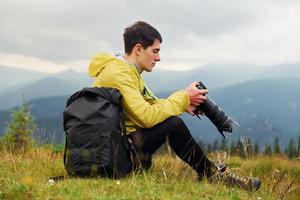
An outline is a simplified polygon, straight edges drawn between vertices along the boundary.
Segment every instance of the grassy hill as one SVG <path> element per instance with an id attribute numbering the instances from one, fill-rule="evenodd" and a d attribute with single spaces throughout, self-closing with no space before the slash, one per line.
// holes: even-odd
<path id="1" fill-rule="evenodd" d="M 157 155 L 154 160 L 151 170 L 144 172 L 137 172 L 119 180 L 115 180 L 102 178 L 92 179 L 67 179 L 50 185 L 47 178 L 59 175 L 66 175 L 62 162 L 62 154 L 53 150 L 53 148 L 44 146 L 44 147 L 35 148 L 23 155 L 17 155 L 11 154 L 5 151 L 1 151 L 0 170 L 0 199 L 14 200 L 23 199 L 101 199 L 107 200 L 120 199 L 144 199 L 159 199 L 163 200 L 176 199 L 212 199 L 221 200 L 236 199 L 255 200 L 262 199 L 266 200 L 281 199 L 297 200 L 300 195 L 300 160 L 295 160 L 291 161 L 283 157 L 257 157 L 247 160 L 242 160 L 236 157 L 231 157 L 226 160 L 231 170 L 239 174 L 249 176 L 258 176 L 262 181 L 262 185 L 259 191 L 253 193 L 244 191 L 236 188 L 229 188 L 220 183 L 210 183 L 205 180 L 201 182 L 196 182 L 196 175 L 191 168 L 174 157 L 167 155 Z M 210 155 L 212 159 L 215 157 Z"/>

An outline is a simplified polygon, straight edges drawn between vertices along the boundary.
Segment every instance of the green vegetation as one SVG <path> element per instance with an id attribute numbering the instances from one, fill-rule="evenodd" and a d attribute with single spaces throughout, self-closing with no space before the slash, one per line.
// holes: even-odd
<path id="1" fill-rule="evenodd" d="M 262 185 L 259 191 L 251 193 L 235 188 L 229 188 L 220 183 L 212 184 L 207 181 L 198 182 L 195 172 L 188 166 L 177 158 L 170 152 L 162 148 L 154 159 L 152 168 L 148 171 L 137 172 L 129 175 L 125 179 L 116 180 L 104 178 L 86 179 L 80 179 L 68 178 L 62 162 L 64 145 L 55 146 L 51 145 L 40 145 L 32 142 L 31 136 L 35 129 L 35 125 L 28 106 L 24 104 L 12 112 L 12 117 L 5 135 L 1 138 L 0 149 L 0 200 L 6 199 L 79 199 L 203 199 L 299 199 L 300 193 L 300 161 L 299 154 L 300 136 L 297 143 L 292 139 L 283 154 L 280 148 L 278 138 L 274 143 L 274 154 L 270 144 L 260 153 L 257 142 L 253 145 L 250 139 L 244 138 L 231 143 L 229 148 L 225 140 L 206 145 L 202 144 L 208 153 L 209 157 L 213 160 L 227 163 L 231 170 L 239 175 L 259 177 L 262 181 Z M 53 183 L 49 183 L 48 178 L 65 174 L 66 179 Z"/>
<path id="2" fill-rule="evenodd" d="M 32 139 L 31 134 L 35 131 L 36 127 L 29 105 L 24 100 L 23 104 L 19 106 L 19 107 L 12 111 L 11 115 L 11 119 L 8 125 L 8 127 L 7 131 L 1 139 L 0 142 L 0 147 L 5 148 L 14 153 L 25 152 L 32 146 Z"/>
<path id="3" fill-rule="evenodd" d="M 104 178 L 92 179 L 67 179 L 49 185 L 48 178 L 53 176 L 66 175 L 62 162 L 62 152 L 52 146 L 43 146 L 38 148 L 33 148 L 26 153 L 18 154 L 13 154 L 5 150 L 1 150 L 0 171 L 0 199 L 297 199 L 300 194 L 300 160 L 290 160 L 285 157 L 276 156 L 271 158 L 263 156 L 257 157 L 250 159 L 243 159 L 236 157 L 227 157 L 226 161 L 231 169 L 233 171 L 243 175 L 250 175 L 259 177 L 262 181 L 262 186 L 257 192 L 251 193 L 234 188 L 229 188 L 221 184 L 211 184 L 206 181 L 200 182 L 196 182 L 196 175 L 192 169 L 175 157 L 165 154 L 156 156 L 151 170 L 130 175 L 123 179 L 117 180 L 113 180 Z M 209 155 L 212 158 L 217 158 L 217 153 Z"/>
<path id="4" fill-rule="evenodd" d="M 256 141 L 253 146 L 253 142 L 248 138 L 244 138 L 242 137 L 236 140 L 237 141 L 232 141 L 230 145 L 227 144 L 224 139 L 222 140 L 220 144 L 219 145 L 218 140 L 215 140 L 211 145 L 210 143 L 204 144 L 200 141 L 199 144 L 202 147 L 204 147 L 204 150 L 208 153 L 219 151 L 225 152 L 231 155 L 232 156 L 237 156 L 241 158 L 252 158 L 250 157 L 255 156 L 262 155 L 271 157 L 274 156 L 282 156 L 284 155 L 291 159 L 296 159 L 294 158 L 300 157 L 300 135 L 298 138 L 298 143 L 295 143 L 294 139 L 292 137 L 289 141 L 289 142 L 288 146 L 284 149 L 286 150 L 282 151 L 280 146 L 278 137 L 275 137 L 273 148 L 269 144 L 265 144 L 261 152 L 257 141 Z"/>

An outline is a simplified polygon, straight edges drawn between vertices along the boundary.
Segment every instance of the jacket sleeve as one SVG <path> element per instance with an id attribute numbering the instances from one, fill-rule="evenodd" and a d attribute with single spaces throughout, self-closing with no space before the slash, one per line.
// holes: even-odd
<path id="1" fill-rule="evenodd" d="M 127 117 L 137 125 L 143 128 L 150 128 L 172 116 L 176 116 L 182 114 L 190 103 L 189 98 L 185 90 L 181 90 L 174 93 L 165 99 L 160 99 L 151 104 L 144 99 L 141 93 L 141 88 L 138 87 L 136 75 L 134 73 L 131 69 L 121 67 L 117 70 L 111 70 L 107 72 L 108 77 L 111 77 L 110 83 L 109 85 L 119 90 L 123 97 L 122 101 Z"/>

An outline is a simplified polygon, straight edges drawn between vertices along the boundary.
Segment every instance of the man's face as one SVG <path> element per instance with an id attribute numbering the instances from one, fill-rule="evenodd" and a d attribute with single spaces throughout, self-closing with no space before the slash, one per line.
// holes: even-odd
<path id="1" fill-rule="evenodd" d="M 156 63 L 156 62 L 160 61 L 160 57 L 159 53 L 160 49 L 160 41 L 156 39 L 155 39 L 152 45 L 147 47 L 145 50 L 142 46 L 140 49 L 139 55 L 138 58 L 138 66 L 143 70 L 148 71 L 146 72 L 151 72 Z"/>

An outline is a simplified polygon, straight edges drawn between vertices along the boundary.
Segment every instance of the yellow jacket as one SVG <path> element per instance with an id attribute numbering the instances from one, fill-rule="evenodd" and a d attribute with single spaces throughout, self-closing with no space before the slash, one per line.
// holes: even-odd
<path id="1" fill-rule="evenodd" d="M 146 86 L 143 78 L 139 73 L 136 67 L 125 62 L 110 54 L 101 53 L 94 56 L 89 66 L 89 75 L 92 77 L 97 77 L 93 85 L 95 87 L 109 87 L 118 89 L 122 96 L 122 105 L 125 111 L 125 124 L 127 133 L 135 131 L 135 126 L 143 128 L 150 128 L 172 116 L 176 116 L 182 114 L 190 103 L 186 90 L 181 90 L 174 93 L 166 99 L 157 99 L 150 90 Z"/>

